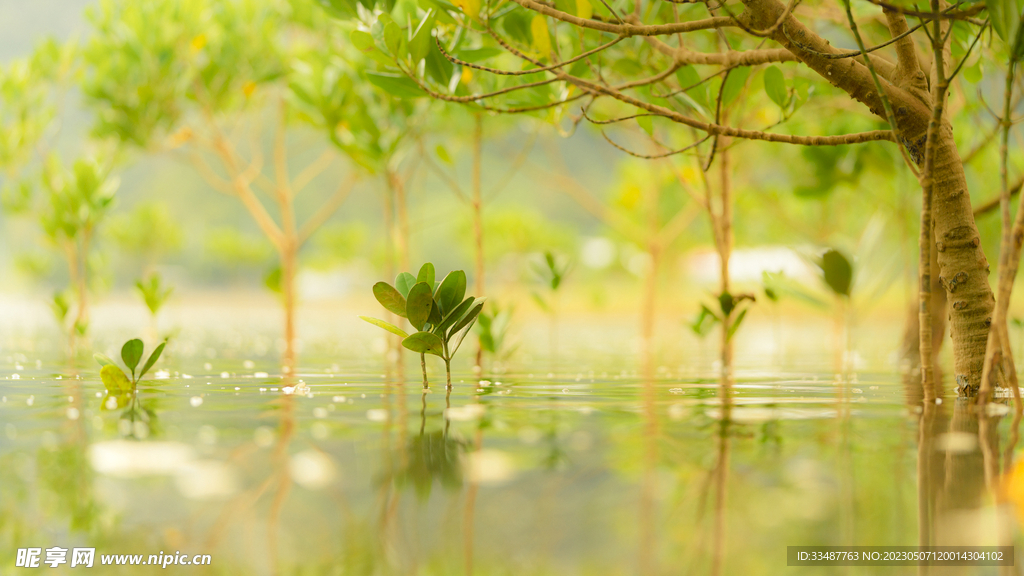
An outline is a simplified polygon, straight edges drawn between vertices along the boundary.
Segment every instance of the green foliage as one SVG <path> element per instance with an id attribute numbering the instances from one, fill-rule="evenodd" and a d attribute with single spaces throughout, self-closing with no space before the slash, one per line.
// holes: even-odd
<path id="1" fill-rule="evenodd" d="M 550 295 L 546 297 L 538 292 L 533 292 L 532 296 L 537 303 L 545 312 L 552 314 L 556 312 L 553 302 L 555 296 L 572 267 L 568 259 L 556 255 L 549 250 L 544 252 L 542 260 L 532 262 L 532 268 L 536 277 L 549 290 Z"/>
<path id="2" fill-rule="evenodd" d="M 139 204 L 130 212 L 112 216 L 107 227 L 107 233 L 123 251 L 140 256 L 152 264 L 160 256 L 178 251 L 183 246 L 184 238 L 181 225 L 177 219 L 170 214 L 166 204 L 159 202 L 144 202 Z"/>
<path id="3" fill-rule="evenodd" d="M 212 3 L 196 0 L 151 0 L 143 3 L 124 0 L 107 0 L 88 12 L 88 16 L 94 31 L 84 51 L 87 67 L 82 89 L 97 114 L 96 134 L 103 137 L 110 136 L 142 148 L 161 145 L 167 137 L 183 129 L 193 106 L 215 114 L 246 109 L 258 88 L 284 76 L 287 68 L 282 56 L 280 33 L 288 3 L 283 1 L 234 0 Z M 187 134 L 179 133 L 182 139 L 187 140 Z"/>
<path id="4" fill-rule="evenodd" d="M 1024 29 L 1021 25 L 1024 8 L 1024 3 L 1019 0 L 992 0 L 986 3 L 993 28 L 1005 44 L 1009 53 L 1011 63 L 1017 63 L 1024 55 Z"/>
<path id="5" fill-rule="evenodd" d="M 718 313 L 706 304 L 702 304 L 699 312 L 689 324 L 691 331 L 699 337 L 704 338 L 711 332 L 715 325 L 723 325 L 727 331 L 726 338 L 731 340 L 742 323 L 750 307 L 744 306 L 744 302 L 754 303 L 757 299 L 751 294 L 742 294 L 734 295 L 727 292 L 717 295 Z"/>
<path id="6" fill-rule="evenodd" d="M 130 380 L 112 359 L 100 353 L 94 354 L 94 358 L 101 367 L 101 379 L 110 394 L 116 396 L 133 392 L 137 384 L 152 367 L 160 357 L 166 345 L 166 341 L 160 343 L 147 360 L 136 376 L 135 370 L 143 356 L 144 344 L 140 339 L 134 339 L 126 342 L 121 349 L 121 356 L 125 365 L 133 375 Z"/>
<path id="7" fill-rule="evenodd" d="M 502 360 L 511 355 L 515 347 L 509 344 L 509 330 L 514 310 L 513 306 L 500 307 L 493 302 L 482 310 L 478 318 L 477 329 L 480 344 L 483 351 L 492 355 L 497 359 Z"/>
<path id="8" fill-rule="evenodd" d="M 830 249 L 825 252 L 817 263 L 826 284 L 836 295 L 849 297 L 853 275 L 853 268 L 849 259 L 840 252 L 834 249 Z"/>
<path id="9" fill-rule="evenodd" d="M 785 108 L 788 98 L 788 93 L 784 77 L 781 70 L 778 66 L 772 65 L 765 69 L 764 76 L 764 82 L 765 90 L 770 99 L 781 108 Z"/>
<path id="10" fill-rule="evenodd" d="M 173 288 L 162 285 L 162 281 L 159 274 L 153 273 L 146 279 L 137 281 L 136 286 L 144 300 L 145 304 L 153 316 L 156 316 L 161 308 L 173 292 Z"/>
<path id="11" fill-rule="evenodd" d="M 434 288 L 435 269 L 431 263 L 425 263 L 416 276 L 403 272 L 396 279 L 397 288 L 385 282 L 378 282 L 373 287 L 374 296 L 385 309 L 401 317 L 408 319 L 417 332 L 408 335 L 400 328 L 382 320 L 360 316 L 365 321 L 402 337 L 403 346 L 422 355 L 429 354 L 442 358 L 445 362 L 450 385 L 450 362 L 477 319 L 485 302 L 484 298 L 465 297 L 467 282 L 465 272 L 460 270 L 452 271 Z"/>

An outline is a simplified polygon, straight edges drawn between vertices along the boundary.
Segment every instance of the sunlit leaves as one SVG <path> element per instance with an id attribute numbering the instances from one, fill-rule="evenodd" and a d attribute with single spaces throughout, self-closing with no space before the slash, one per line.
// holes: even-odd
<path id="1" fill-rule="evenodd" d="M 462 302 L 466 291 L 467 281 L 465 271 L 457 270 L 449 273 L 442 281 L 434 295 L 443 316 L 449 314 L 456 306 Z"/>
<path id="2" fill-rule="evenodd" d="M 463 11 L 465 15 L 474 20 L 478 18 L 481 6 L 481 0 L 452 0 L 453 4 Z"/>
<path id="3" fill-rule="evenodd" d="M 143 342 L 139 339 L 133 339 L 126 342 L 123 346 L 121 352 L 121 357 L 125 364 L 134 376 L 135 369 L 142 357 L 144 346 Z"/>
<path id="4" fill-rule="evenodd" d="M 359 318 L 371 324 L 401 337 L 404 338 L 408 336 L 406 332 L 388 322 L 374 318 L 365 316 L 359 316 Z"/>
<path id="5" fill-rule="evenodd" d="M 377 300 L 386 310 L 404 318 L 406 315 L 406 300 L 404 296 L 392 286 L 385 282 L 377 282 L 372 289 L 374 296 Z"/>
<path id="6" fill-rule="evenodd" d="M 785 79 L 779 67 L 772 65 L 767 68 L 764 73 L 764 82 L 765 90 L 770 99 L 780 107 L 785 107 L 788 99 L 788 94 Z"/>
<path id="7" fill-rule="evenodd" d="M 407 272 L 402 272 L 397 275 L 394 286 L 403 297 L 408 298 L 410 290 L 417 281 L 417 277 Z"/>
<path id="8" fill-rule="evenodd" d="M 100 375 L 101 380 L 109 393 L 113 395 L 117 395 L 124 394 L 132 390 L 132 383 L 121 369 L 117 366 L 113 364 L 107 364 L 101 367 Z"/>
<path id="9" fill-rule="evenodd" d="M 739 67 L 731 70 L 724 81 L 721 90 L 721 98 L 723 106 L 727 106 L 733 103 L 739 95 L 745 84 L 749 76 L 751 71 L 750 67 Z"/>
<path id="10" fill-rule="evenodd" d="M 371 83 L 383 90 L 389 95 L 400 98 L 414 98 L 425 96 L 425 94 L 414 81 L 403 75 L 390 73 L 380 72 L 368 71 L 365 76 Z"/>
<path id="11" fill-rule="evenodd" d="M 550 55 L 552 48 L 551 40 L 546 18 L 542 15 L 538 14 L 532 18 L 530 26 L 533 47 L 542 58 L 546 58 Z"/>
<path id="12" fill-rule="evenodd" d="M 433 285 L 426 282 L 418 282 L 410 289 L 407 300 L 407 316 L 412 326 L 418 330 L 423 330 L 430 317 L 433 304 Z"/>

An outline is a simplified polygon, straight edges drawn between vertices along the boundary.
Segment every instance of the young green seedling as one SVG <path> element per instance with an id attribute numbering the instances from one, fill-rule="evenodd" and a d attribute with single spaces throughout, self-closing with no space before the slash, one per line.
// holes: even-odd
<path id="1" fill-rule="evenodd" d="M 101 366 L 100 376 L 103 384 L 111 395 L 124 395 L 134 391 L 139 381 L 157 361 L 165 348 L 166 341 L 159 344 L 143 366 L 136 376 L 136 369 L 143 356 L 144 345 L 141 339 L 132 339 L 124 344 L 121 351 L 121 357 L 125 365 L 131 373 L 131 380 L 116 364 L 114 360 L 100 353 L 94 354 L 94 358 Z"/>
<path id="2" fill-rule="evenodd" d="M 400 328 L 382 320 L 360 316 L 366 321 L 402 337 L 404 347 L 420 354 L 425 386 L 428 386 L 425 365 L 425 354 L 435 355 L 445 360 L 447 385 L 451 386 L 450 362 L 479 315 L 485 300 L 484 298 L 465 297 L 467 280 L 464 271 L 458 270 L 450 273 L 434 288 L 434 266 L 428 263 L 421 268 L 419 275 L 415 277 L 408 273 L 399 274 L 394 286 L 379 281 L 373 288 L 375 297 L 387 310 L 406 319 L 418 331 L 410 335 Z"/>
<path id="3" fill-rule="evenodd" d="M 156 317 L 162 307 L 166 302 L 173 291 L 173 287 L 167 287 L 162 284 L 162 280 L 159 274 L 154 273 L 144 280 L 141 279 L 136 282 L 136 286 L 152 316 Z"/>
<path id="4" fill-rule="evenodd" d="M 690 325 L 691 330 L 697 335 L 702 338 L 707 335 L 715 324 L 721 323 L 726 331 L 726 339 L 730 341 L 744 319 L 750 306 L 743 307 L 742 303 L 746 300 L 752 302 L 756 301 L 755 297 L 750 294 L 733 295 L 728 292 L 724 292 L 717 297 L 720 313 L 717 313 L 705 304 L 701 304 L 701 310 L 695 319 Z M 734 319 L 732 315 L 736 312 Z"/>
<path id="5" fill-rule="evenodd" d="M 394 286 L 384 282 L 378 282 L 373 287 L 373 293 L 378 302 L 387 310 L 410 321 L 418 330 L 431 319 L 430 314 L 434 307 L 432 293 L 435 282 L 435 270 L 433 264 L 428 262 L 421 267 L 417 276 L 404 272 L 398 274 Z M 363 320 L 404 338 L 410 336 L 404 330 L 388 322 L 367 316 L 359 316 Z M 422 315 L 425 289 L 430 301 L 427 320 L 423 322 Z M 424 388 L 429 387 L 426 372 L 425 354 L 420 353 Z M 413 287 L 418 284 L 424 284 L 427 288 L 419 288 L 413 293 Z M 435 323 L 440 321 L 439 314 L 433 317 Z M 410 307 L 409 298 L 411 292 L 413 303 Z"/>
<path id="6" fill-rule="evenodd" d="M 549 331 L 550 347 L 552 358 L 557 358 L 557 347 L 558 335 L 557 322 L 559 289 L 572 266 L 567 260 L 557 258 L 554 253 L 550 251 L 545 251 L 543 263 L 534 262 L 532 266 L 535 273 L 539 279 L 550 291 L 550 295 L 545 297 L 535 290 L 532 295 L 536 303 L 549 317 Z"/>

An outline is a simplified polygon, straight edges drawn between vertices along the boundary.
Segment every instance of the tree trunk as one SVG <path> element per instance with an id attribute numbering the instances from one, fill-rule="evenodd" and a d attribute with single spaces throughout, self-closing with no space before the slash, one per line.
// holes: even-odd
<path id="1" fill-rule="evenodd" d="M 281 286 L 284 303 L 284 320 L 285 328 L 284 332 L 285 346 L 283 368 L 286 374 L 294 374 L 296 361 L 295 340 L 295 313 L 296 305 L 295 284 L 297 261 L 297 246 L 291 240 L 286 240 L 280 254 L 282 267 Z"/>
<path id="2" fill-rule="evenodd" d="M 988 263 L 980 246 L 980 236 L 974 220 L 962 162 L 954 143 L 951 124 L 943 120 L 933 144 L 932 177 L 932 218 L 939 268 L 937 272 L 948 296 L 948 313 L 957 388 L 961 395 L 975 395 L 980 384 L 986 344 L 994 306 L 994 297 L 988 281 Z M 886 119 L 884 104 L 876 88 L 870 72 L 860 59 L 831 59 L 820 54 L 836 54 L 837 50 L 789 14 L 770 36 L 818 74 L 865 106 L 878 117 Z M 883 84 L 896 124 L 893 129 L 915 162 L 923 165 L 927 130 L 932 110 L 930 94 L 920 88 L 924 83 L 923 75 L 872 59 L 876 66 L 887 66 L 880 74 L 890 81 Z M 747 10 L 747 23 L 761 29 L 771 29 L 787 10 L 779 0 L 743 0 Z"/>

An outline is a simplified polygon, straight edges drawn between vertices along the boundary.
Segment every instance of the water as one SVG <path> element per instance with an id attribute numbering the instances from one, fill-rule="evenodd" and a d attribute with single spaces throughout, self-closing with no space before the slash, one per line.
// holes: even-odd
<path id="1" fill-rule="evenodd" d="M 37 357 L 8 349 L 0 380 L 0 573 L 13 568 L 18 547 L 96 547 L 96 574 L 136 573 L 157 568 L 98 566 L 100 554 L 210 554 L 211 565 L 176 569 L 199 574 L 727 574 L 916 573 L 917 567 L 786 568 L 787 545 L 917 545 L 922 524 L 936 544 L 1011 544 L 1015 541 L 1014 492 L 996 488 L 1013 452 L 1012 413 L 1003 405 L 981 422 L 952 397 L 922 414 L 896 372 L 876 357 L 843 379 L 819 368 L 824 352 L 789 358 L 786 369 L 760 361 L 738 367 L 732 398 L 724 403 L 711 366 L 661 365 L 645 380 L 629 352 L 587 355 L 566 344 L 567 361 L 554 365 L 540 357 L 500 374 L 455 373 L 453 392 L 445 394 L 440 364 L 431 366 L 432 390 L 421 391 L 417 359 L 407 354 L 405 377 L 388 376 L 373 342 L 334 343 L 347 351 L 327 353 L 310 343 L 299 374 L 287 380 L 274 368 L 272 338 L 264 355 L 243 356 L 251 335 L 214 341 L 182 340 L 170 347 L 157 379 L 149 377 L 140 386 L 133 415 L 124 407 L 105 410 L 105 392 L 95 367 L 67 368 L 41 343 Z M 65 564 L 46 573 L 79 573 Z M 113 337 L 98 349 L 111 351 Z"/>

